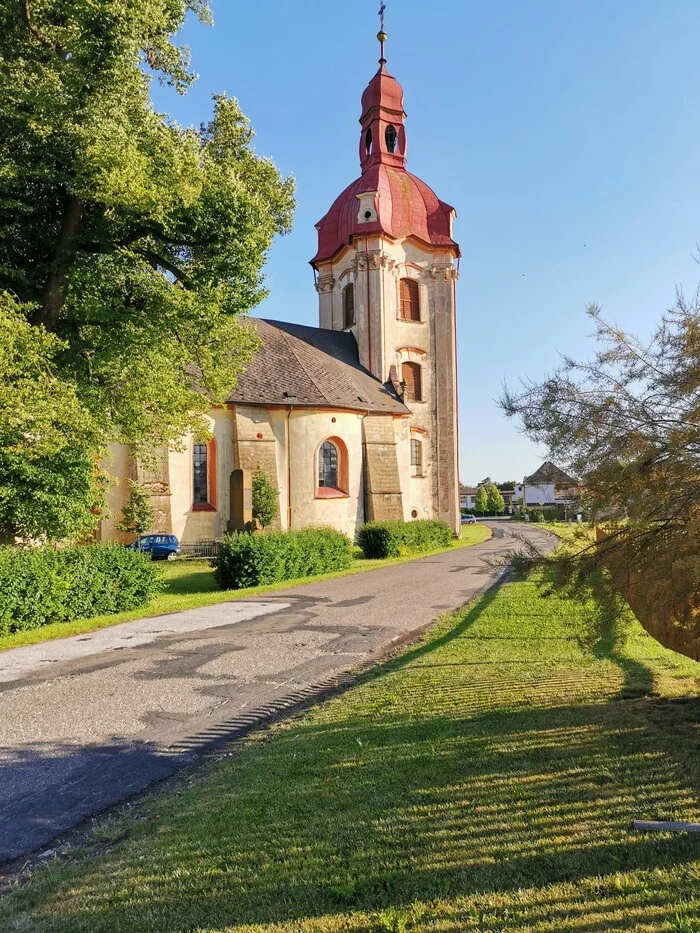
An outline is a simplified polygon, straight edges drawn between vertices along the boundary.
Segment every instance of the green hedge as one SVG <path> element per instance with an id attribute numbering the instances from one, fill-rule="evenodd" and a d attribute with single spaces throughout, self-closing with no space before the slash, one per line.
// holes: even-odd
<path id="1" fill-rule="evenodd" d="M 357 540 L 366 558 L 375 559 L 402 556 L 449 546 L 453 537 L 451 529 L 445 522 L 437 520 L 418 520 L 409 522 L 387 521 L 367 523 L 358 530 Z"/>
<path id="2" fill-rule="evenodd" d="M 48 547 L 25 549 L 0 546 L 0 635 L 41 627 L 49 623 L 68 621 L 137 608 L 146 604 L 162 587 L 162 574 L 148 557 L 115 544 L 57 549 Z"/>
<path id="3" fill-rule="evenodd" d="M 351 565 L 353 558 L 351 542 L 339 532 L 330 528 L 312 528 L 297 531 L 271 532 L 260 534 L 236 533 L 225 536 L 213 561 L 215 579 L 223 589 L 238 589 L 262 585 L 346 569 Z"/>

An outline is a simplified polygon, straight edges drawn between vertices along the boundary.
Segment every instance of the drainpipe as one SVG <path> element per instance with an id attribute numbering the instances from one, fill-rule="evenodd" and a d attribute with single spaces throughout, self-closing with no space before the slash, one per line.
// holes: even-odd
<path id="1" fill-rule="evenodd" d="M 369 508 L 368 489 L 367 462 L 367 449 L 365 439 L 364 421 L 367 416 L 367 411 L 362 415 L 361 422 L 361 429 L 362 467 L 363 503 L 363 524 L 368 521 Z"/>
<path id="2" fill-rule="evenodd" d="M 369 278 L 370 270 L 369 260 L 368 237 L 365 237 L 366 269 L 366 287 L 367 309 L 367 329 L 368 351 L 368 364 L 367 368 L 372 374 L 372 359 L 371 336 L 370 294 L 370 282 Z"/>
<path id="3" fill-rule="evenodd" d="M 292 522 L 291 478 L 290 432 L 290 419 L 293 408 L 290 406 L 287 412 L 287 416 L 285 426 L 285 438 L 286 456 L 287 478 L 287 530 L 291 530 Z"/>
<path id="4" fill-rule="evenodd" d="M 454 439 L 455 461 L 454 465 L 457 490 L 457 510 L 455 521 L 459 523 L 456 529 L 461 535 L 461 495 L 459 475 L 459 421 L 458 414 L 459 410 L 458 395 L 459 380 L 458 376 L 457 351 L 456 293 L 456 278 L 452 278 L 452 310 L 453 324 L 453 384 L 454 388 L 453 405 L 453 420 L 455 435 Z M 457 277 L 459 274 L 459 256 L 457 262 Z"/>

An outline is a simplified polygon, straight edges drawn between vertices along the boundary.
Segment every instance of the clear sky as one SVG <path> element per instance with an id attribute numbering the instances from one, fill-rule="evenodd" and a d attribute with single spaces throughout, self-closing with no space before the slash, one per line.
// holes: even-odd
<path id="1" fill-rule="evenodd" d="M 558 352 L 587 357 L 594 348 L 585 307 L 595 301 L 618 324 L 646 335 L 681 286 L 690 295 L 699 283 L 700 197 L 700 4 L 695 0 L 482 0 L 388 1 L 386 15 L 388 69 L 404 87 L 408 138 L 408 167 L 458 210 L 455 234 L 462 248 L 458 303 L 461 481 L 517 479 L 537 468 L 544 456 L 494 404 L 503 380 L 515 386 L 522 375 L 538 378 L 557 363 Z M 377 67 L 378 0 L 356 0 L 351 4 L 314 0 L 247 3 L 213 0 L 214 28 L 188 23 L 181 38 L 190 45 L 199 80 L 185 97 L 154 87 L 155 104 L 185 125 L 198 124 L 211 115 L 211 95 L 222 90 L 238 98 L 257 131 L 256 148 L 297 179 L 297 208 L 293 233 L 274 242 L 267 268 L 268 299 L 253 312 L 257 315 L 317 325 L 317 302 L 309 260 L 315 251 L 315 225 L 341 190 L 359 174 L 357 149 L 361 93 Z"/>

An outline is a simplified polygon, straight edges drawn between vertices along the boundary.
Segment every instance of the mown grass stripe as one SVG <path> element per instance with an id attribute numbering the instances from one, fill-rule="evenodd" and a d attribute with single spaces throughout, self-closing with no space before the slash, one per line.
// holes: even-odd
<path id="1" fill-rule="evenodd" d="M 424 641 L 362 676 L 354 686 L 303 716 L 256 733 L 181 794 L 159 798 L 144 821 L 123 820 L 125 836 L 108 855 L 50 867 L 0 905 L 0 928 L 41 933 L 199 930 L 214 933 L 381 931 L 483 931 L 547 933 L 623 930 L 699 933 L 700 917 L 698 846 L 684 835 L 636 833 L 632 818 L 698 820 L 698 664 L 662 649 L 627 618 L 598 646 L 581 639 L 591 608 L 558 597 L 543 601 L 533 583 L 510 583 L 434 626 Z"/>

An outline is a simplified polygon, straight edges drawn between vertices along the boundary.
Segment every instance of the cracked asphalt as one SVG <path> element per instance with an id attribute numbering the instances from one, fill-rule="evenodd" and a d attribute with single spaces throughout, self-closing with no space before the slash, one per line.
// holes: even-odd
<path id="1" fill-rule="evenodd" d="M 230 739 L 273 714 L 314 696 L 345 672 L 371 662 L 398 641 L 425 627 L 442 613 L 465 604 L 498 579 L 499 571 L 483 562 L 514 547 L 513 526 L 498 520 L 490 522 L 495 537 L 481 544 L 382 569 L 284 590 L 253 600 L 231 602 L 122 624 L 93 633 L 0 652 L 0 863 L 42 848 L 74 824 L 172 774 L 175 769 L 215 743 Z M 515 530 L 550 547 L 551 537 L 535 528 L 519 526 Z"/>

